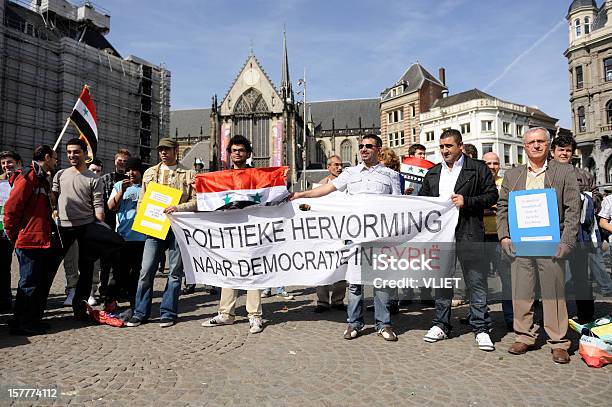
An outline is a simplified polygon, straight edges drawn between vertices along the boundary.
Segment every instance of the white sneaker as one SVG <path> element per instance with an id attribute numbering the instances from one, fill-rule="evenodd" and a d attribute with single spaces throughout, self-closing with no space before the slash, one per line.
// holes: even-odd
<path id="1" fill-rule="evenodd" d="M 494 351 L 495 349 L 494 345 L 491 340 L 489 334 L 485 332 L 482 332 L 476 335 L 476 341 L 480 350 L 487 351 Z"/>
<path id="2" fill-rule="evenodd" d="M 64 301 L 63 305 L 66 306 L 71 306 L 74 298 L 75 292 L 75 288 L 70 288 L 68 291 L 66 300 Z"/>
<path id="3" fill-rule="evenodd" d="M 294 296 L 285 291 L 276 295 L 286 300 L 294 300 L 295 298 Z"/>
<path id="4" fill-rule="evenodd" d="M 91 294 L 87 301 L 88 304 L 93 307 L 94 306 L 96 306 L 98 304 L 96 298 L 92 295 Z"/>
<path id="5" fill-rule="evenodd" d="M 218 315 L 208 320 L 203 322 L 201 325 L 204 327 L 211 327 L 223 325 L 230 325 L 234 323 L 234 317 L 227 315 L 218 314 Z"/>
<path id="6" fill-rule="evenodd" d="M 437 326 L 432 326 L 434 327 L 430 328 L 426 335 L 425 335 L 423 339 L 425 342 L 429 342 L 431 343 L 446 339 L 447 339 L 447 335 L 442 329 Z"/>
<path id="7" fill-rule="evenodd" d="M 253 334 L 259 333 L 263 331 L 263 321 L 261 317 L 253 317 L 249 319 L 250 328 L 249 331 L 252 335 Z"/>

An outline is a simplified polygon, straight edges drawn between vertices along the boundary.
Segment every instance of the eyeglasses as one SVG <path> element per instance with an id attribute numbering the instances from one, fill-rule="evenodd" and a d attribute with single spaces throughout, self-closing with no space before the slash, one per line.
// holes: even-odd
<path id="1" fill-rule="evenodd" d="M 537 140 L 532 140 L 526 143 L 524 143 L 526 146 L 531 147 L 535 146 L 536 142 L 539 145 L 544 145 L 548 144 L 548 141 L 546 140 L 539 140 L 535 139 Z"/>
<path id="2" fill-rule="evenodd" d="M 358 149 L 360 150 L 364 148 L 369 149 L 373 149 L 371 148 L 378 147 L 376 145 L 367 143 L 369 144 L 360 144 L 358 145 Z"/>

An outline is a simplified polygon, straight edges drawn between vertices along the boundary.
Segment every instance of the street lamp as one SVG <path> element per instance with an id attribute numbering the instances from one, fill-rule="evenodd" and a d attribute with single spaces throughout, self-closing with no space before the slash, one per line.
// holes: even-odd
<path id="1" fill-rule="evenodd" d="M 306 156 L 307 152 L 306 147 L 306 128 L 307 124 L 306 105 L 306 91 L 307 87 L 306 76 L 306 70 L 304 67 L 304 75 L 303 79 L 298 79 L 298 86 L 303 86 L 304 90 L 303 91 L 303 132 L 302 155 L 303 162 L 302 177 L 302 191 L 306 191 L 306 181 L 305 177 L 306 163 Z"/>

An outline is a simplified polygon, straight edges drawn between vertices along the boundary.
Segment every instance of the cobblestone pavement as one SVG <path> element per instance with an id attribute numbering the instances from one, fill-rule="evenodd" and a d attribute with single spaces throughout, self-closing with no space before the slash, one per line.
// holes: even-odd
<path id="1" fill-rule="evenodd" d="M 252 406 L 337 406 L 341 405 L 432 406 L 602 406 L 608 403 L 612 380 L 611 367 L 593 369 L 586 366 L 577 353 L 578 336 L 572 332 L 572 362 L 568 365 L 555 365 L 546 346 L 522 356 L 512 356 L 505 351 L 514 339 L 504 330 L 500 304 L 492 304 L 492 316 L 496 324 L 492 336 L 497 348 L 495 352 L 479 351 L 468 328 L 459 324 L 456 318 L 466 315 L 467 307 L 456 308 L 453 313 L 455 329 L 449 340 L 433 344 L 426 343 L 421 339 L 430 325 L 433 310 L 414 303 L 393 319 L 400 341 L 391 344 L 376 336 L 370 324 L 364 336 L 348 342 L 342 338 L 346 315 L 339 311 L 313 314 L 314 289 L 292 289 L 297 299 L 290 301 L 274 298 L 264 299 L 265 330 L 258 335 L 249 334 L 243 295 L 239 299 L 237 313 L 240 317 L 234 325 L 204 329 L 199 323 L 216 314 L 218 299 L 201 291 L 181 298 L 179 323 L 173 327 L 161 329 L 156 322 L 129 329 L 87 325 L 73 321 L 69 307 L 63 307 L 64 276 L 61 268 L 52 288 L 47 316 L 52 328 L 48 335 L 28 337 L 8 336 L 7 315 L 0 316 L 0 383 L 3 393 L 0 397 L 0 405 L 69 405 Z M 60 388 L 56 400 L 8 400 L 6 387 L 56 387 Z M 156 280 L 156 296 L 152 316 L 158 316 L 159 297 L 166 281 L 159 276 Z M 597 314 L 612 313 L 612 302 L 597 303 Z M 13 286 L 17 280 L 17 267 L 13 264 Z M 373 323 L 373 313 L 367 313 L 367 322 Z"/>

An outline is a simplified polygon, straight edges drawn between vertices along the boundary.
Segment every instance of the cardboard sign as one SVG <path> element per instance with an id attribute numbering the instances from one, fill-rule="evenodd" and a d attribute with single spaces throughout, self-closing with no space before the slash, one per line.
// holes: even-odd
<path id="1" fill-rule="evenodd" d="M 170 222 L 163 210 L 170 206 L 176 206 L 179 202 L 182 194 L 181 190 L 162 185 L 154 182 L 147 183 L 145 194 L 141 203 L 138 208 L 132 229 L 135 231 L 160 239 L 165 239 L 170 227 Z"/>

